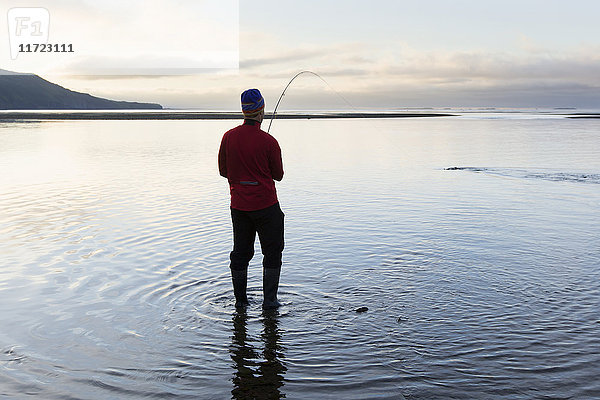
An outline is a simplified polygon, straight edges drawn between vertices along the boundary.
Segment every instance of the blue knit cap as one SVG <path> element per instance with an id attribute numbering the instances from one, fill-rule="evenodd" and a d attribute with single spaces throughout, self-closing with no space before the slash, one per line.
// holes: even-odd
<path id="1" fill-rule="evenodd" d="M 264 100 L 259 90 L 257 89 L 248 89 L 241 94 L 241 100 L 242 110 L 245 116 L 254 116 L 259 114 L 264 107 Z"/>

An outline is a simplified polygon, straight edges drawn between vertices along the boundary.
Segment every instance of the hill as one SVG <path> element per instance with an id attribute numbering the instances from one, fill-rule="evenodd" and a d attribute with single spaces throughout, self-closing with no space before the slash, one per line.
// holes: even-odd
<path id="1" fill-rule="evenodd" d="M 117 101 L 96 97 L 86 93 L 75 92 L 53 83 L 33 74 L 23 74 L 0 70 L 0 110 L 47 110 L 62 109 L 85 110 L 110 109 L 162 109 L 161 104 Z"/>

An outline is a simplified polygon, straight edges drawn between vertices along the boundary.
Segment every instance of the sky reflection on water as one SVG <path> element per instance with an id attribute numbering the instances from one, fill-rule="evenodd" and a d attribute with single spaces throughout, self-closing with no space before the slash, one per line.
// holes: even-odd
<path id="1" fill-rule="evenodd" d="M 430 399 L 463 398 L 591 398 L 600 396 L 596 368 L 600 360 L 599 278 L 600 272 L 600 192 L 591 180 L 563 178 L 600 175 L 599 122 L 562 119 L 435 119 L 278 121 L 273 132 L 283 148 L 285 176 L 278 189 L 287 225 L 280 298 L 284 305 L 275 315 L 262 315 L 260 257 L 256 256 L 249 269 L 249 297 L 251 304 L 246 314 L 235 314 L 228 265 L 231 237 L 227 184 L 216 172 L 216 153 L 221 135 L 233 121 L 80 121 L 0 125 L 1 194 L 0 267 L 0 387 L 4 395 L 19 398 L 34 394 L 47 398 L 283 398 L 385 398 Z M 363 314 L 354 311 L 365 305 L 370 309 Z"/>

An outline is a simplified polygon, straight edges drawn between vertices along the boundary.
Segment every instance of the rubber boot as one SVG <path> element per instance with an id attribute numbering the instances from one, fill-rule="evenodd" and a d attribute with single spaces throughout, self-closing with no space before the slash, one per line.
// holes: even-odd
<path id="1" fill-rule="evenodd" d="M 263 293 L 264 299 L 262 308 L 266 310 L 267 309 L 273 309 L 277 308 L 281 305 L 277 299 L 277 294 L 279 282 L 280 274 L 280 268 L 263 268 Z"/>
<path id="2" fill-rule="evenodd" d="M 244 307 L 249 304 L 246 293 L 247 287 L 247 270 L 231 270 L 232 280 L 234 292 L 234 295 L 236 299 L 235 307 L 238 308 Z"/>

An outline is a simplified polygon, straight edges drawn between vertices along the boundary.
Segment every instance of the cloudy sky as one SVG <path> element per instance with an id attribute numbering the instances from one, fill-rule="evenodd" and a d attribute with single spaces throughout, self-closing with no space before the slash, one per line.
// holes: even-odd
<path id="1" fill-rule="evenodd" d="M 194 75 L 98 77 L 50 76 L 46 77 L 69 88 L 115 99 L 157 102 L 171 108 L 235 109 L 239 107 L 239 92 L 250 87 L 259 87 L 265 96 L 268 110 L 272 108 L 279 94 L 290 78 L 299 71 L 308 69 L 321 75 L 356 108 L 451 107 L 565 107 L 600 108 L 600 0 L 489 0 L 423 0 L 419 1 L 385 0 L 358 1 L 312 0 L 296 1 L 278 0 L 239 1 L 239 69 L 208 69 Z M 329 88 L 316 78 L 304 76 L 295 82 L 286 99 L 284 108 L 343 108 L 347 105 Z M 199 27 L 209 25 L 205 15 L 198 19 L 198 26 L 186 23 L 181 29 L 190 31 L 189 36 L 196 38 Z M 170 6 L 185 10 L 189 2 L 169 0 Z M 202 34 L 206 43 L 214 43 L 219 35 Z M 160 58 L 165 46 L 158 46 L 156 53 Z M 147 3 L 150 8 L 161 1 L 155 0 Z"/>

